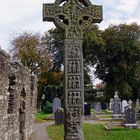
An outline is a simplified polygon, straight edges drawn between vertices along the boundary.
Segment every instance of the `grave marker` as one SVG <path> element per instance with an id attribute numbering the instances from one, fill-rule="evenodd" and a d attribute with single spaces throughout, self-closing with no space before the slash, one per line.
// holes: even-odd
<path id="1" fill-rule="evenodd" d="M 124 112 L 126 107 L 128 106 L 128 104 L 126 100 L 123 100 L 122 103 L 122 112 Z"/>
<path id="2" fill-rule="evenodd" d="M 55 114 L 56 110 L 59 108 L 61 108 L 61 99 L 57 97 L 55 99 L 54 97 L 53 104 L 53 114 Z"/>
<path id="3" fill-rule="evenodd" d="M 126 121 L 125 126 L 131 128 L 137 128 L 136 119 L 136 115 L 135 111 L 132 107 L 132 102 L 133 101 L 129 100 L 129 106 L 125 111 L 125 115 Z"/>
<path id="4" fill-rule="evenodd" d="M 90 116 L 91 114 L 91 109 L 90 104 L 85 103 L 84 106 L 84 116 Z"/>
<path id="5" fill-rule="evenodd" d="M 55 120 L 55 124 L 63 124 L 64 120 L 64 113 L 62 108 L 58 108 L 55 112 L 54 116 Z"/>
<path id="6" fill-rule="evenodd" d="M 101 113 L 102 112 L 101 107 L 101 103 L 99 102 L 95 104 L 95 112 L 97 113 Z"/>
<path id="7" fill-rule="evenodd" d="M 113 114 L 115 114 L 116 115 L 121 113 L 121 104 L 120 99 L 118 95 L 118 92 L 115 92 L 114 98 L 113 101 Z"/>
<path id="8" fill-rule="evenodd" d="M 139 113 L 140 106 L 140 103 L 138 98 L 136 101 L 136 109 Z"/>
<path id="9" fill-rule="evenodd" d="M 110 99 L 109 108 L 111 110 L 113 110 L 113 98 Z"/>
<path id="10" fill-rule="evenodd" d="M 65 61 L 64 65 L 65 73 L 65 80 L 64 109 L 64 116 L 65 118 L 64 123 L 64 127 L 65 133 L 64 140 L 84 140 L 83 135 L 81 127 L 81 124 L 83 120 L 84 94 L 84 88 L 83 67 L 83 55 L 82 51 L 83 37 L 83 30 L 90 26 L 93 23 L 98 23 L 102 21 L 102 7 L 100 6 L 90 4 L 92 3 L 88 0 L 56 0 L 54 4 L 43 4 L 43 21 L 53 21 L 57 27 L 65 31 L 65 39 L 64 43 L 65 55 Z"/>

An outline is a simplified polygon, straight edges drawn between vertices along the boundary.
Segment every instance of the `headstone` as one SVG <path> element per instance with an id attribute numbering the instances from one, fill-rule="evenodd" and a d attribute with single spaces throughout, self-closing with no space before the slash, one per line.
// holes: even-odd
<path id="1" fill-rule="evenodd" d="M 127 106 L 128 108 L 128 104 L 126 100 L 123 100 L 122 103 L 122 112 L 124 112 L 126 108 Z"/>
<path id="2" fill-rule="evenodd" d="M 113 98 L 110 99 L 109 108 L 111 110 L 113 110 Z"/>
<path id="3" fill-rule="evenodd" d="M 64 112 L 62 108 L 58 108 L 55 112 L 54 117 L 55 115 L 54 119 L 55 117 L 55 124 L 63 124 L 64 120 Z"/>
<path id="4" fill-rule="evenodd" d="M 99 101 L 97 104 L 96 102 L 95 109 L 96 114 L 97 113 L 101 113 L 102 112 L 101 107 L 101 103 Z"/>
<path id="5" fill-rule="evenodd" d="M 109 110 L 109 103 L 105 103 L 106 105 L 106 109 Z"/>
<path id="6" fill-rule="evenodd" d="M 85 103 L 84 106 L 84 116 L 90 116 L 91 114 L 91 109 L 90 104 Z"/>
<path id="7" fill-rule="evenodd" d="M 83 30 L 87 28 L 94 23 L 98 23 L 102 21 L 102 7 L 100 6 L 90 4 L 92 3 L 88 0 L 56 0 L 54 4 L 43 4 L 43 21 L 53 21 L 57 27 L 65 31 L 64 49 L 65 55 L 64 64 L 65 74 L 65 78 L 64 111 L 65 119 L 64 126 L 64 132 L 65 130 L 64 140 L 84 140 L 81 125 L 82 125 L 84 113 L 83 114 L 84 102 L 84 92 L 83 59 L 83 54 L 82 50 L 83 38 Z"/>
<path id="8" fill-rule="evenodd" d="M 118 95 L 118 92 L 115 92 L 114 98 L 113 101 L 113 114 L 115 114 L 116 115 L 121 113 L 121 104 L 120 99 Z"/>
<path id="9" fill-rule="evenodd" d="M 136 116 L 135 111 L 132 107 L 132 102 L 130 99 L 129 103 L 129 107 L 125 110 L 125 117 L 126 119 L 125 126 L 131 128 L 136 128 L 137 127 L 136 120 Z"/>
<path id="10" fill-rule="evenodd" d="M 136 101 L 136 110 L 139 111 L 140 109 L 140 103 L 138 98 Z"/>
<path id="11" fill-rule="evenodd" d="M 61 107 L 61 99 L 57 97 L 55 99 L 54 97 L 53 104 L 53 115 L 59 107 L 60 109 Z"/>
<path id="12" fill-rule="evenodd" d="M 103 110 L 107 109 L 107 104 L 103 102 L 101 104 L 101 109 L 105 109 Z"/>

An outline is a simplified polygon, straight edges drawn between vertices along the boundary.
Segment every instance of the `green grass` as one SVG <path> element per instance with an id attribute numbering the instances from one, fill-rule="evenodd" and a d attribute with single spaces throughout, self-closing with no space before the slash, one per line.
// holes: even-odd
<path id="1" fill-rule="evenodd" d="M 102 114 L 101 112 L 102 115 L 106 115 L 113 114 L 107 110 L 102 110 Z M 93 109 L 91 109 L 91 113 L 96 114 L 95 110 Z"/>
<path id="2" fill-rule="evenodd" d="M 50 114 L 46 113 L 44 113 L 40 112 L 42 113 L 37 113 L 36 116 L 36 122 L 39 123 L 40 123 L 46 120 L 47 118 L 48 117 L 52 115 L 53 114 L 48 113 Z"/>
<path id="3" fill-rule="evenodd" d="M 113 114 L 107 110 L 102 110 L 102 114 L 105 115 L 106 115 Z"/>
<path id="4" fill-rule="evenodd" d="M 85 123 L 83 126 L 84 136 L 84 140 L 140 140 L 140 130 L 136 129 L 135 130 L 133 129 L 115 128 L 111 130 L 107 130 L 100 124 L 89 124 Z M 49 136 L 51 140 L 63 140 L 64 133 L 63 126 L 64 125 L 52 125 L 47 128 L 47 129 Z"/>
<path id="5" fill-rule="evenodd" d="M 50 139 L 53 140 L 63 140 L 64 134 L 64 126 L 62 125 L 52 125 L 48 127 L 47 128 L 48 134 Z"/>
<path id="6" fill-rule="evenodd" d="M 107 115 L 103 116 L 99 116 L 104 119 L 110 118 L 111 120 L 112 116 L 110 115 Z"/>

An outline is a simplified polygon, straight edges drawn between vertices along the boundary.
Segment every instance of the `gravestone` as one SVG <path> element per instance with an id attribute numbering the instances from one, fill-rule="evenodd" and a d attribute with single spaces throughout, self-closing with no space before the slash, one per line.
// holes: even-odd
<path id="1" fill-rule="evenodd" d="M 102 112 L 101 107 L 101 103 L 99 102 L 95 104 L 95 112 L 97 113 L 101 113 Z"/>
<path id="2" fill-rule="evenodd" d="M 121 119 L 122 118 L 121 109 L 121 101 L 118 95 L 118 92 L 116 91 L 114 96 L 113 103 L 113 116 L 112 114 L 113 119 Z"/>
<path id="3" fill-rule="evenodd" d="M 58 28 L 65 31 L 64 50 L 65 54 L 64 58 L 65 82 L 64 104 L 64 117 L 65 115 L 64 129 L 65 133 L 64 140 L 84 140 L 81 125 L 82 125 L 83 118 L 84 98 L 84 92 L 83 59 L 82 47 L 83 41 L 83 30 L 87 28 L 94 23 L 98 23 L 102 21 L 102 7 L 100 6 L 90 4 L 92 3 L 88 0 L 56 0 L 54 4 L 43 4 L 43 21 L 53 21 Z"/>
<path id="4" fill-rule="evenodd" d="M 140 103 L 138 98 L 136 101 L 136 109 L 139 113 L 140 107 Z"/>
<path id="5" fill-rule="evenodd" d="M 84 116 L 90 116 L 91 114 L 91 109 L 90 104 L 84 103 Z"/>
<path id="6" fill-rule="evenodd" d="M 113 98 L 110 99 L 109 108 L 111 110 L 113 110 Z"/>
<path id="7" fill-rule="evenodd" d="M 127 101 L 125 100 L 123 100 L 122 103 L 122 111 L 123 113 L 128 105 Z"/>
<path id="8" fill-rule="evenodd" d="M 55 120 L 55 124 L 63 124 L 64 120 L 64 112 L 62 108 L 58 108 L 55 112 L 54 116 Z"/>
<path id="9" fill-rule="evenodd" d="M 107 109 L 107 103 L 101 102 L 101 109 L 105 109 L 103 110 Z"/>
<path id="10" fill-rule="evenodd" d="M 121 113 L 121 104 L 120 99 L 118 95 L 118 92 L 115 92 L 115 93 L 113 101 L 113 114 L 117 114 L 116 115 Z"/>
<path id="11" fill-rule="evenodd" d="M 130 99 L 129 103 L 129 107 L 125 110 L 125 117 L 126 119 L 125 126 L 131 128 L 136 128 L 137 127 L 136 120 L 136 116 L 135 111 L 132 107 L 132 102 Z"/>
<path id="12" fill-rule="evenodd" d="M 53 104 L 53 115 L 59 107 L 60 109 L 61 107 L 61 99 L 57 97 L 55 99 L 54 97 Z"/>

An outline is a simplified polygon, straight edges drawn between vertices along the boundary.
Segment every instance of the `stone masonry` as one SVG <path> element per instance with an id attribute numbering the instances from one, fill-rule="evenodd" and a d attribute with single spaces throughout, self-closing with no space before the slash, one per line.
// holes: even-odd
<path id="1" fill-rule="evenodd" d="M 37 80 L 35 76 L 30 74 L 30 72 L 28 68 L 23 66 L 20 62 L 14 61 L 15 62 L 10 62 L 10 58 L 8 54 L 4 51 L 0 49 L 0 140 L 28 140 L 35 129 L 35 124 L 34 120 L 36 109 L 37 86 Z"/>

